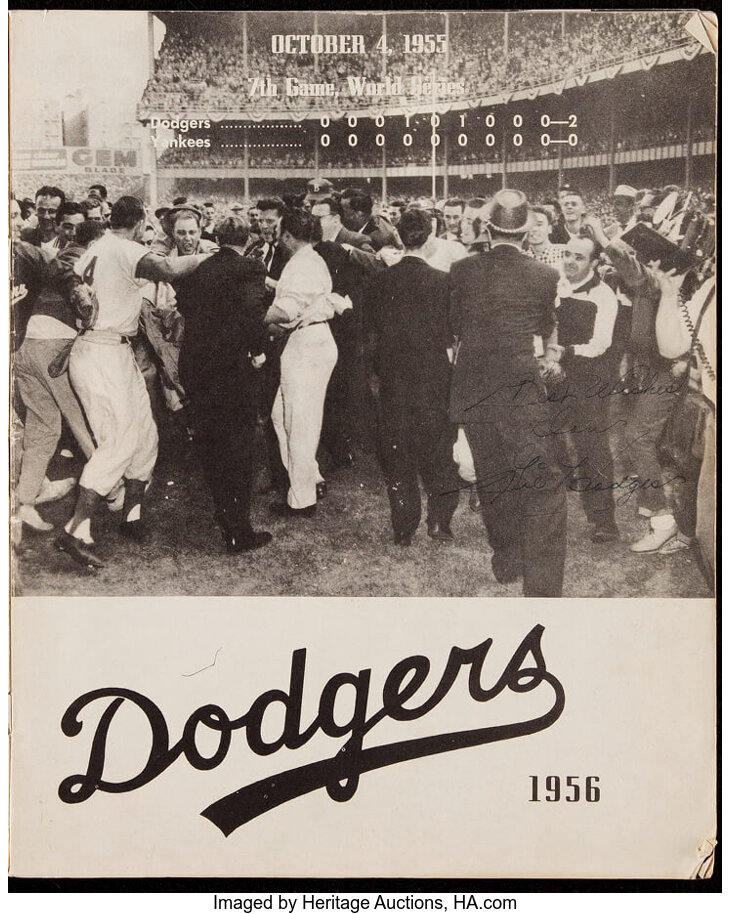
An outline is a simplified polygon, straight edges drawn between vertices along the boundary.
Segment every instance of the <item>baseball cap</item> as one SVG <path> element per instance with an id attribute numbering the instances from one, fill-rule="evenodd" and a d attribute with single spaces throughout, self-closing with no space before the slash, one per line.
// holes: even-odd
<path id="1" fill-rule="evenodd" d="M 316 178 L 309 181 L 307 185 L 307 194 L 308 198 L 312 199 L 317 197 L 322 198 L 328 197 L 332 195 L 334 191 L 334 186 L 331 181 L 325 178 Z"/>

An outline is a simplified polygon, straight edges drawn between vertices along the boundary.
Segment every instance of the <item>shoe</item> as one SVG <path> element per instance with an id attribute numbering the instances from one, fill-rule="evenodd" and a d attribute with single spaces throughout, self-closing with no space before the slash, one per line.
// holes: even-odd
<path id="1" fill-rule="evenodd" d="M 399 546 L 406 547 L 411 546 L 412 542 L 412 535 L 405 533 L 394 533 L 394 544 Z"/>
<path id="2" fill-rule="evenodd" d="M 429 537 L 440 543 L 450 543 L 454 541 L 454 536 L 449 526 L 445 524 L 441 525 L 437 522 L 429 521 L 427 524 L 427 531 Z"/>
<path id="3" fill-rule="evenodd" d="M 325 498 L 327 494 L 327 484 L 325 481 L 316 484 L 316 494 L 317 500 L 321 500 Z"/>
<path id="4" fill-rule="evenodd" d="M 141 520 L 127 521 L 121 523 L 119 529 L 121 535 L 137 543 L 144 543 L 147 539 L 147 531 Z"/>
<path id="5" fill-rule="evenodd" d="M 253 532 L 245 537 L 232 535 L 230 534 L 224 537 L 226 544 L 226 549 L 229 554 L 238 554 L 248 551 L 254 551 L 263 547 L 272 541 L 272 534 L 267 531 L 259 531 Z"/>
<path id="6" fill-rule="evenodd" d="M 47 478 L 44 478 L 40 492 L 35 501 L 35 504 L 39 504 L 51 502 L 59 500 L 63 498 L 67 495 L 75 488 L 77 481 L 73 476 L 68 478 L 52 481 Z"/>
<path id="7" fill-rule="evenodd" d="M 300 509 L 291 508 L 287 503 L 272 503 L 269 509 L 272 514 L 279 517 L 304 517 L 308 518 L 314 516 L 317 508 L 316 504 L 310 505 Z"/>
<path id="8" fill-rule="evenodd" d="M 90 545 L 75 537 L 64 530 L 53 542 L 58 550 L 67 554 L 71 559 L 84 568 L 90 573 L 94 573 L 99 568 L 104 567 L 104 564 L 92 550 Z"/>
<path id="9" fill-rule="evenodd" d="M 590 537 L 592 543 L 600 544 L 617 541 L 619 540 L 619 531 L 615 524 L 594 524 Z"/>
<path id="10" fill-rule="evenodd" d="M 497 582 L 503 584 L 516 583 L 520 578 L 522 573 L 520 565 L 511 557 L 506 557 L 503 553 L 495 552 L 492 557 L 492 562 L 491 562 L 493 574 Z"/>
<path id="11" fill-rule="evenodd" d="M 18 511 L 18 515 L 21 521 L 31 529 L 37 532 L 48 532 L 53 529 L 53 525 L 43 520 L 33 505 L 27 504 L 21 504 Z"/>
<path id="12" fill-rule="evenodd" d="M 681 539 L 681 535 L 679 533 L 678 535 L 669 540 L 658 550 L 658 554 L 667 555 L 672 554 L 690 549 L 691 543 L 684 539 Z"/>
<path id="13" fill-rule="evenodd" d="M 110 511 L 116 513 L 122 510 L 124 505 L 125 489 L 124 484 L 120 481 L 105 498 L 106 505 Z"/>
<path id="14" fill-rule="evenodd" d="M 650 554 L 658 552 L 662 546 L 677 535 L 678 529 L 673 516 L 665 513 L 665 515 L 656 515 L 650 518 L 650 530 L 646 535 L 636 542 L 630 545 L 630 551 L 639 554 Z"/>

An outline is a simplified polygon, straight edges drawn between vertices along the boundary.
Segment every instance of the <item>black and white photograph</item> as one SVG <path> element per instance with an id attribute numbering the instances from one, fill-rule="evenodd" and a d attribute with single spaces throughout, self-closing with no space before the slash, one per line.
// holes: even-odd
<path id="1" fill-rule="evenodd" d="M 714 550 L 715 254 L 715 62 L 711 20 L 685 10 L 672 12 L 228 13 L 18 12 L 11 19 L 11 95 L 13 278 L 13 520 L 15 593 L 26 595 L 180 595 L 709 597 Z M 76 67 L 65 67 L 66 42 L 77 43 Z"/>
<path id="2" fill-rule="evenodd" d="M 17 10 L 10 13 L 9 60 L 11 315 L 10 337 L 11 875 L 28 877 L 225 876 L 703 879 L 712 876 L 715 843 L 716 231 L 718 24 L 715 13 L 691 9 L 299 10 Z"/>

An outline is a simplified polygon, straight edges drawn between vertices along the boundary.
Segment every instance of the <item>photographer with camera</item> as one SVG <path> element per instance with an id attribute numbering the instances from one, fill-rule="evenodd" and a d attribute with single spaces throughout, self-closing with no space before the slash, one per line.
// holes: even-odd
<path id="1" fill-rule="evenodd" d="M 634 476 L 637 480 L 638 513 L 649 519 L 649 531 L 629 548 L 634 553 L 666 553 L 674 551 L 678 527 L 674 514 L 672 484 L 678 481 L 677 472 L 662 468 L 658 452 L 659 442 L 684 383 L 673 372 L 673 360 L 665 355 L 658 344 L 656 325 L 661 296 L 661 271 L 659 264 L 618 237 L 610 240 L 597 217 L 587 216 L 584 225 L 606 254 L 617 275 L 618 292 L 631 302 L 631 320 L 626 349 L 625 369 L 619 377 L 616 390 L 629 399 L 626 438 Z M 656 243 L 664 240 L 660 234 L 647 229 L 653 236 L 650 240 Z M 667 242 L 670 259 L 675 246 Z M 679 286 L 683 278 L 676 275 L 674 280 Z"/>

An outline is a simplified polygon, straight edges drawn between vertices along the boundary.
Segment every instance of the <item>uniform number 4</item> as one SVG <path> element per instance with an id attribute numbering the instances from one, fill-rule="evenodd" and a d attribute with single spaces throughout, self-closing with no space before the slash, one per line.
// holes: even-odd
<path id="1" fill-rule="evenodd" d="M 89 285 L 93 285 L 93 277 L 97 259 L 95 255 L 90 261 L 83 273 L 82 279 L 85 284 Z"/>

